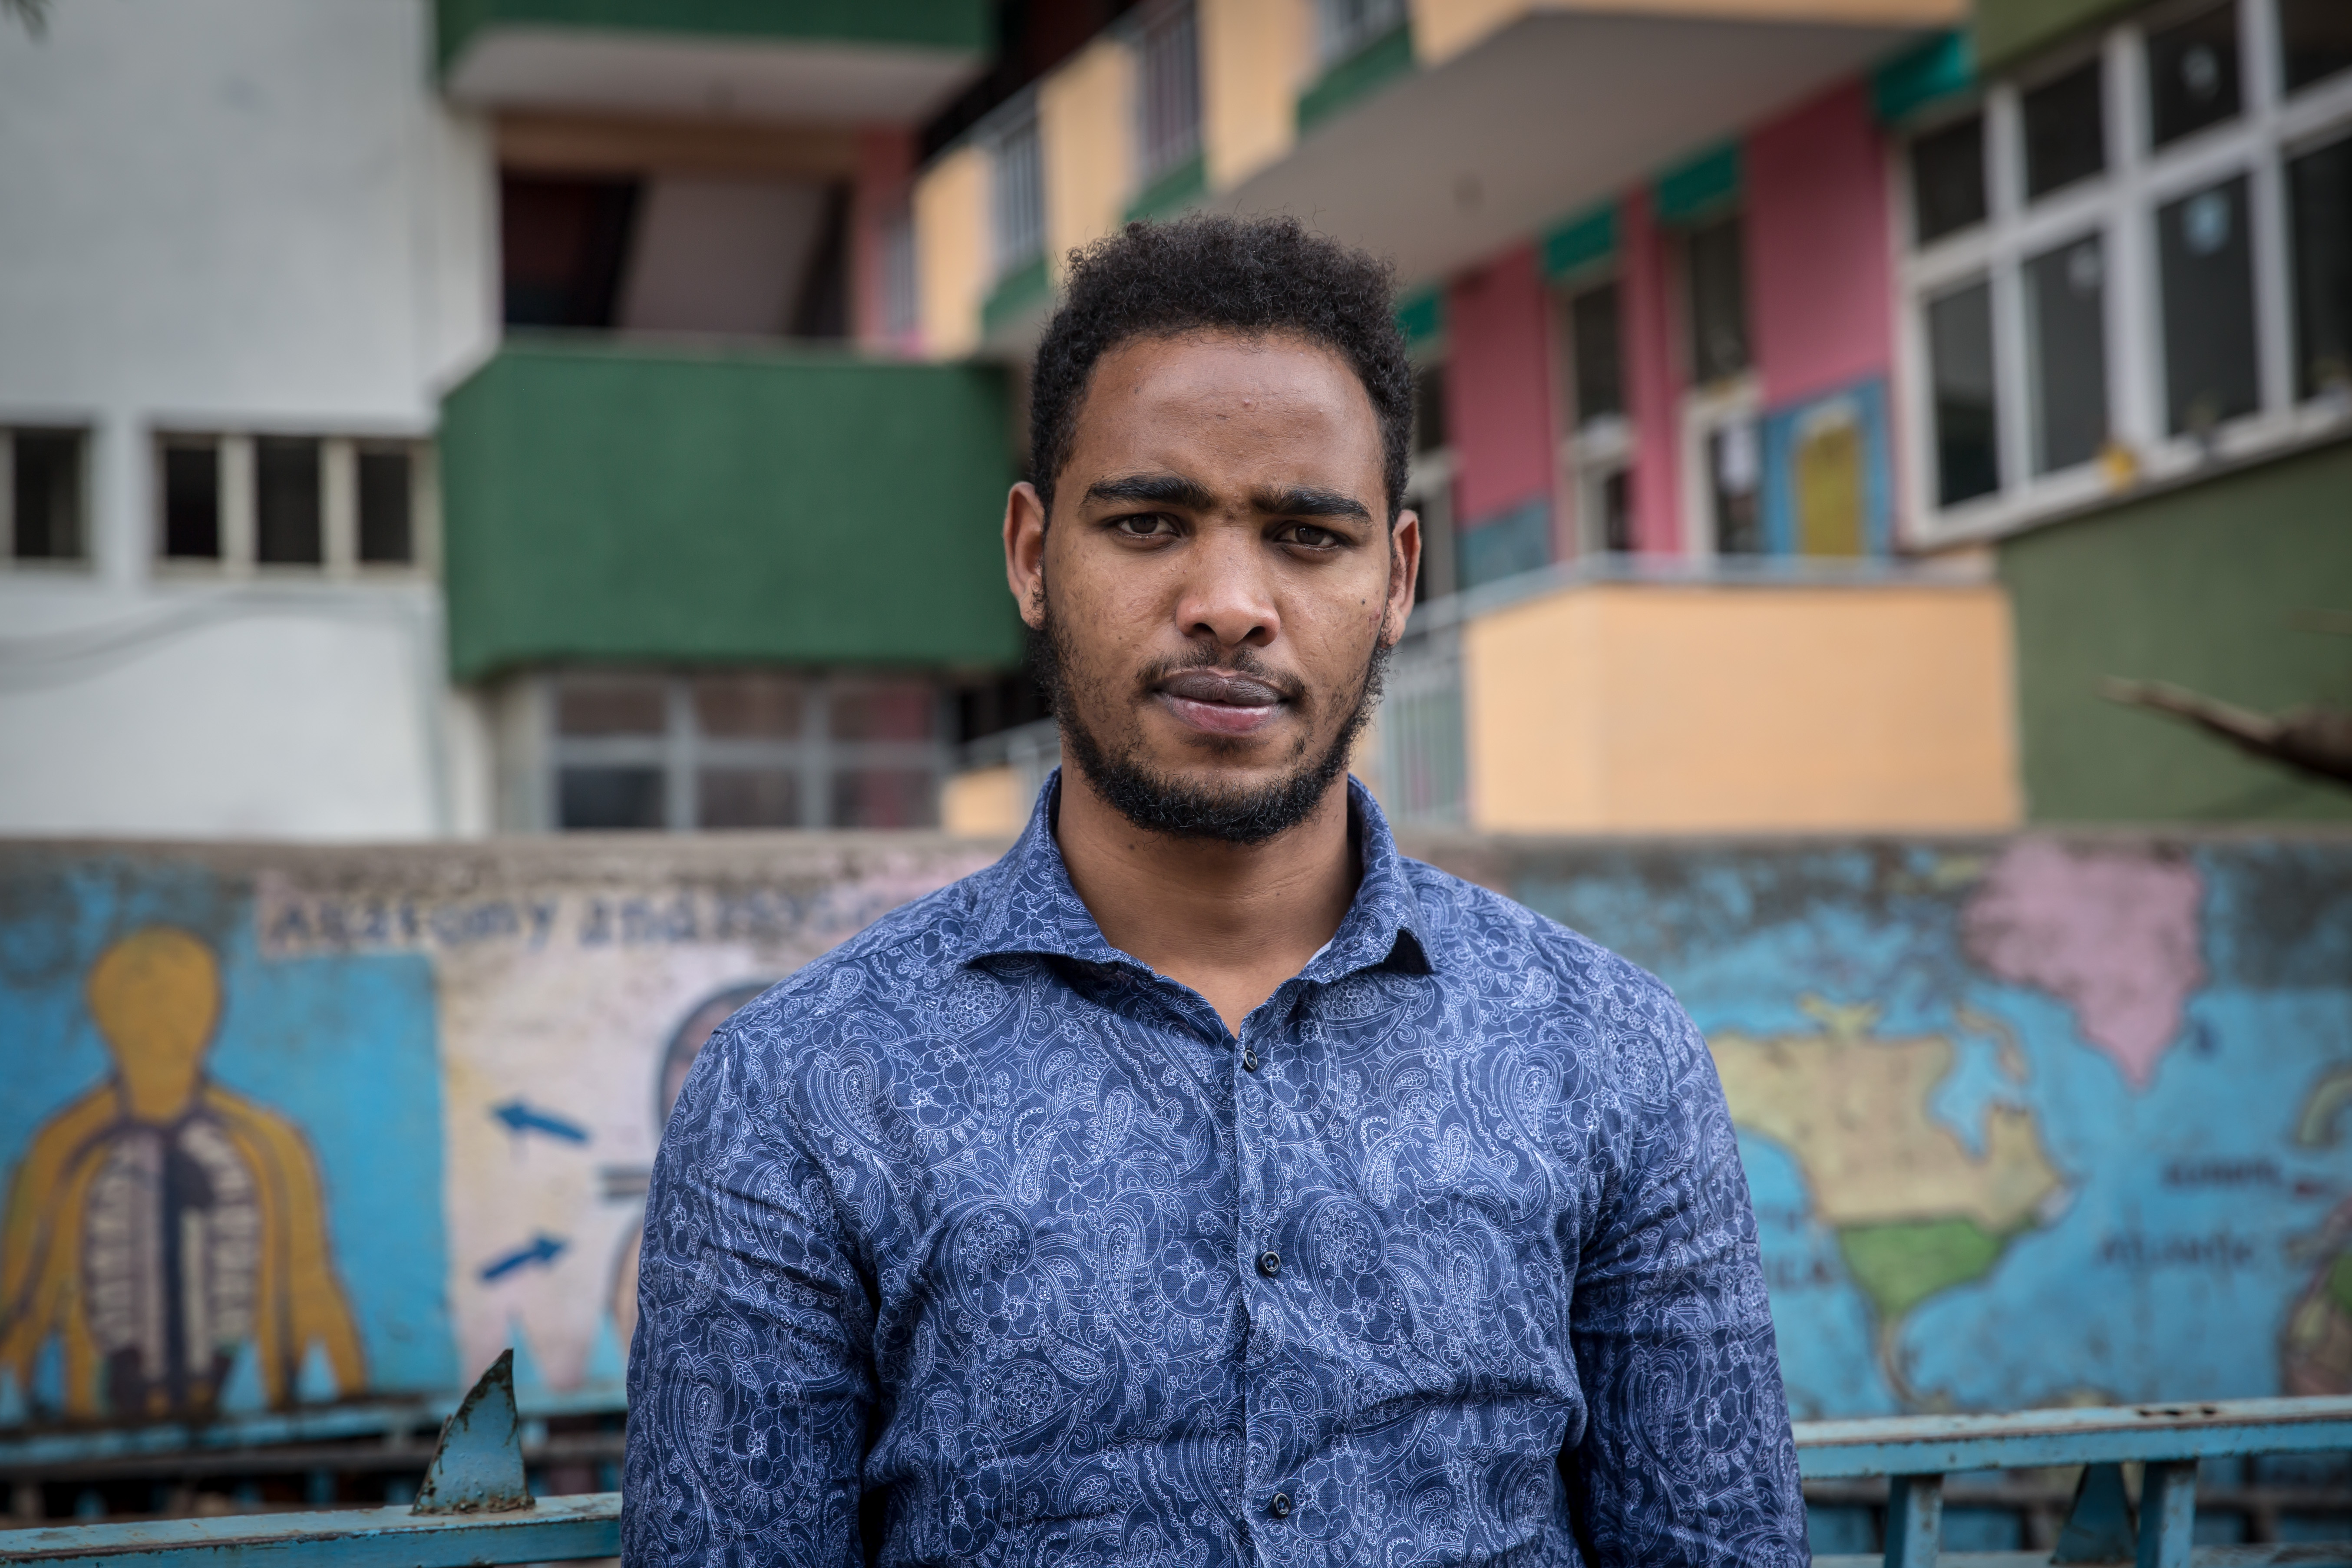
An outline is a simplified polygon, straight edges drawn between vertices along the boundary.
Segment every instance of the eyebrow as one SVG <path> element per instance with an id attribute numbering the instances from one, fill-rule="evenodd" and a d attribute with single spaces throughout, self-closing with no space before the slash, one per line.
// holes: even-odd
<path id="1" fill-rule="evenodd" d="M 1200 482 L 1177 474 L 1145 474 L 1099 480 L 1089 486 L 1085 495 L 1088 501 L 1145 503 L 1203 511 L 1214 509 L 1217 498 Z M 1250 494 L 1253 510 L 1276 516 L 1346 518 L 1365 522 L 1372 521 L 1369 509 L 1358 500 L 1340 491 L 1308 486 L 1262 488 Z"/>

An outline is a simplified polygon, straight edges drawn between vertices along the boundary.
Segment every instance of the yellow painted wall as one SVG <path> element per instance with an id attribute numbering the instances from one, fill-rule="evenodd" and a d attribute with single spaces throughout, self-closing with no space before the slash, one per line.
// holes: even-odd
<path id="1" fill-rule="evenodd" d="M 926 170 L 917 182 L 913 200 L 920 329 L 925 351 L 935 357 L 952 358 L 970 353 L 980 339 L 980 310 L 992 282 L 989 225 L 990 161 L 982 149 L 968 144 L 950 152 Z"/>
<path id="2" fill-rule="evenodd" d="M 1536 12 L 1685 16 L 1699 17 L 1933 26 L 1959 24 L 1967 19 L 1968 0 L 1410 0 L 1416 58 L 1423 67 L 1444 63 L 1521 17 Z"/>
<path id="3" fill-rule="evenodd" d="M 1228 190 L 1288 153 L 1296 141 L 1296 100 L 1313 74 L 1314 0 L 1197 0 L 1202 98 L 1202 147 L 1207 184 L 1212 191 Z"/>
<path id="4" fill-rule="evenodd" d="M 1107 36 L 1095 40 L 1040 84 L 1038 100 L 1039 132 L 1045 182 L 1047 263 L 1054 279 L 1060 281 L 1068 251 L 1116 231 L 1134 192 L 1139 85 L 1134 50 Z"/>
<path id="5" fill-rule="evenodd" d="M 2000 829 L 2021 821 L 2008 601 L 1998 587 L 1774 588 L 1601 584 L 1574 587 L 1482 617 L 1464 628 L 1465 700 L 1473 827 L 1497 832 Z"/>
<path id="6" fill-rule="evenodd" d="M 1017 835 L 1024 827 L 1033 804 L 1021 790 L 1015 771 L 1006 764 L 965 772 L 950 777 L 941 790 L 940 826 L 949 834 L 974 837 L 1006 837 Z"/>

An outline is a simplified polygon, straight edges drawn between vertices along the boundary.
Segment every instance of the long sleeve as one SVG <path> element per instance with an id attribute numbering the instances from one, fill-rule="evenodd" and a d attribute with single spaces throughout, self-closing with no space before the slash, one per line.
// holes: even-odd
<path id="1" fill-rule="evenodd" d="M 1661 985 L 1625 1022 L 1639 1021 L 1638 1069 L 1620 1073 L 1622 1163 L 1609 1173 L 1575 1283 L 1570 1335 L 1590 1414 L 1584 1431 L 1563 1458 L 1572 1519 L 1592 1568 L 1616 1564 L 1803 1564 L 1809 1562 L 1803 1504 L 1748 1194 L 1723 1093 L 1703 1039 Z"/>
<path id="2" fill-rule="evenodd" d="M 858 1527 L 861 1465 L 874 1392 L 870 1352 L 871 1302 L 823 1173 L 791 1130 L 765 1058 L 778 1044 L 751 1045 L 739 1019 L 706 1046 L 681 1094 L 657 1158 L 647 1203 L 639 1274 L 639 1317 L 631 1349 L 623 1527 L 624 1558 L 635 1568 L 720 1563 L 857 1568 L 865 1562 Z"/>

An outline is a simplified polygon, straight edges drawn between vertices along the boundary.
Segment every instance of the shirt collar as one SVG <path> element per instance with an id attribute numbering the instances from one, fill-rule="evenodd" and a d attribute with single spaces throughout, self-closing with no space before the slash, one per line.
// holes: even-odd
<path id="1" fill-rule="evenodd" d="M 959 955 L 963 963 L 998 954 L 1053 955 L 1097 963 L 1135 966 L 1138 961 L 1109 945 L 1071 883 L 1052 827 L 1062 775 L 1058 767 L 1046 778 L 1021 838 L 988 874 Z M 1323 983 L 1391 962 L 1414 973 L 1430 971 L 1418 902 L 1384 816 L 1370 793 L 1352 776 L 1346 783 L 1351 824 L 1362 854 L 1362 876 L 1355 897 L 1337 932 L 1301 972 L 1304 979 Z"/>

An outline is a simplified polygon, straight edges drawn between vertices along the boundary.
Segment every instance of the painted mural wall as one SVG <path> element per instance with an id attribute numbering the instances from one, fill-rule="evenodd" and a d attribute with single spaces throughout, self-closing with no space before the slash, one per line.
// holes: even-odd
<path id="1" fill-rule="evenodd" d="M 527 1395 L 618 1398 L 646 1178 L 669 1103 L 702 1040 L 732 1008 L 898 904 L 985 863 L 984 846 L 883 837 L 602 840 L 370 850 L 0 847 L 0 1425 L 149 1420 L 377 1394 L 447 1393 L 511 1343 Z M 1800 1416 L 2352 1389 L 2352 836 L 1655 844 L 1458 839 L 1423 845 L 1430 857 L 1617 947 L 1670 981 L 1710 1039 L 1743 1142 L 1791 1394 Z"/>

